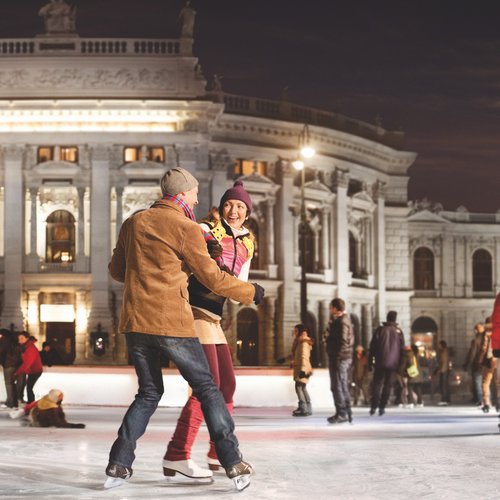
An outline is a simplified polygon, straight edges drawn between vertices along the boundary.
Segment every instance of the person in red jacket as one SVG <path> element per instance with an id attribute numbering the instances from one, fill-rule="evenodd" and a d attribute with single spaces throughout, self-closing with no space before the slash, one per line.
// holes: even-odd
<path id="1" fill-rule="evenodd" d="M 493 312 L 490 319 L 487 323 L 491 323 L 492 332 L 491 339 L 491 345 L 493 352 L 494 357 L 499 358 L 500 356 L 500 292 L 495 300 Z"/>
<path id="2" fill-rule="evenodd" d="M 43 371 L 42 361 L 38 350 L 35 345 L 34 341 L 30 339 L 30 333 L 23 331 L 18 334 L 18 341 L 21 346 L 22 354 L 22 363 L 16 371 L 15 376 L 17 379 L 18 399 L 22 399 L 25 386 L 27 391 L 27 402 L 31 404 L 35 399 L 33 388 Z"/>

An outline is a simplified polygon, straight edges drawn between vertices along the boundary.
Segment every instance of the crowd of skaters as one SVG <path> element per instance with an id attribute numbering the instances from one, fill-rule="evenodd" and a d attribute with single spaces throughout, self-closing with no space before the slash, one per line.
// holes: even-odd
<path id="1" fill-rule="evenodd" d="M 330 424 L 353 422 L 352 407 L 361 404 L 369 405 L 369 414 L 383 416 L 388 406 L 393 405 L 406 408 L 416 408 L 424 406 L 423 391 L 429 389 L 433 401 L 435 392 L 439 393 L 438 407 L 450 405 L 451 385 L 461 381 L 459 376 L 453 375 L 450 348 L 443 338 L 438 343 L 436 352 L 417 344 L 405 345 L 404 335 L 397 321 L 397 311 L 389 311 L 385 320 L 373 333 L 368 349 L 355 344 L 355 334 L 343 300 L 335 297 L 330 304 L 330 320 L 323 338 L 328 356 L 330 377 L 335 413 L 327 419 Z M 475 336 L 472 342 L 462 368 L 471 375 L 471 402 L 487 413 L 494 407 L 500 413 L 500 362 L 500 293 L 495 301 L 492 315 L 474 326 Z M 312 416 L 312 404 L 306 387 L 312 372 L 310 357 L 313 343 L 306 325 L 295 325 L 291 361 L 298 400 L 298 408 L 291 413 L 294 417 Z"/>

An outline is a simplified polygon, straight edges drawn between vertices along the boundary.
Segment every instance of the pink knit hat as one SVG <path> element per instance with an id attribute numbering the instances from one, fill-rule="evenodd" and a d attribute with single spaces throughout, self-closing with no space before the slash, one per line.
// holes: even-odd
<path id="1" fill-rule="evenodd" d="M 219 207 L 219 213 L 222 214 L 222 209 L 225 202 L 229 200 L 237 200 L 242 201 L 246 205 L 248 210 L 247 215 L 251 213 L 252 207 L 252 202 L 249 194 L 245 190 L 241 181 L 237 180 L 234 184 L 232 188 L 228 189 L 224 194 L 221 199 Z"/>

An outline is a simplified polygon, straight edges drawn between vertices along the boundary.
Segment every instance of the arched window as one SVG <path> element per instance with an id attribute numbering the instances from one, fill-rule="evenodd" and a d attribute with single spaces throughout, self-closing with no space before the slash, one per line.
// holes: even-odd
<path id="1" fill-rule="evenodd" d="M 245 223 L 245 227 L 252 233 L 254 240 L 254 252 L 253 257 L 251 263 L 251 269 L 258 270 L 263 269 L 262 254 L 261 256 L 260 249 L 259 226 L 257 221 L 254 218 L 250 217 Z"/>
<path id="2" fill-rule="evenodd" d="M 431 250 L 425 247 L 420 247 L 415 251 L 413 259 L 414 281 L 414 288 L 417 290 L 432 290 L 435 288 L 434 283 L 434 255 Z"/>
<path id="3" fill-rule="evenodd" d="M 492 258 L 489 252 L 483 249 L 477 249 L 472 256 L 473 280 L 473 291 L 491 291 L 493 286 L 492 279 Z"/>
<path id="4" fill-rule="evenodd" d="M 75 220 L 72 214 L 65 210 L 58 210 L 49 215 L 46 221 L 46 262 L 53 263 L 66 263 L 75 261 Z"/>
<path id="5" fill-rule="evenodd" d="M 358 276 L 358 269 L 357 262 L 358 258 L 357 251 L 357 242 L 355 237 L 353 233 L 349 230 L 349 270 L 352 274 L 353 278 Z"/>
<path id="6" fill-rule="evenodd" d="M 256 311 L 249 308 L 245 308 L 238 313 L 237 318 L 237 357 L 242 366 L 258 366 L 259 362 L 258 355 L 258 320 Z"/>

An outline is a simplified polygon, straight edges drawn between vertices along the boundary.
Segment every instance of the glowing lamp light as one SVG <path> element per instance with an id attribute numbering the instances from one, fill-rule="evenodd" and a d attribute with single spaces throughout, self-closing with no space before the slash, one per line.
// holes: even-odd
<path id="1" fill-rule="evenodd" d="M 293 167 L 298 171 L 300 171 L 304 169 L 304 163 L 302 160 L 298 159 L 292 162 Z"/>
<path id="2" fill-rule="evenodd" d="M 310 146 L 306 145 L 301 150 L 301 156 L 306 159 L 308 159 L 312 158 L 315 154 L 316 152 L 314 148 Z"/>
<path id="3" fill-rule="evenodd" d="M 62 262 L 66 263 L 70 261 L 70 257 L 69 252 L 61 252 L 61 262 Z"/>

